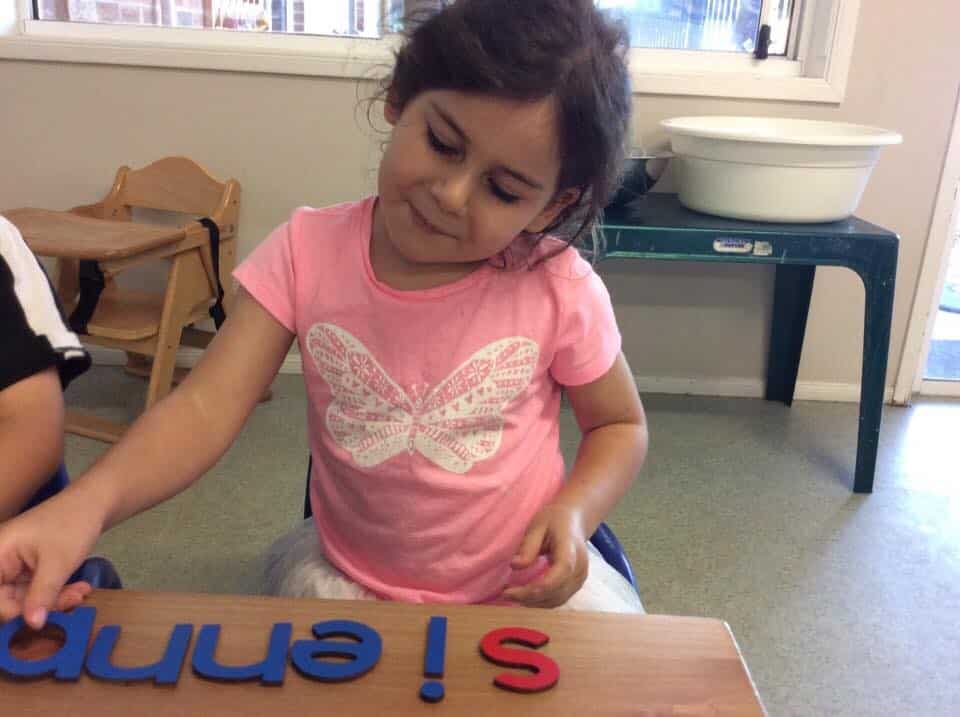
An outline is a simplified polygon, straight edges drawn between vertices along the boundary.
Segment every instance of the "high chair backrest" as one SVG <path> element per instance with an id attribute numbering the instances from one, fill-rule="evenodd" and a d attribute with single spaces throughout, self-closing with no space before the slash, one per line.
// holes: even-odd
<path id="1" fill-rule="evenodd" d="M 187 157 L 175 156 L 158 160 L 140 169 L 133 170 L 126 166 L 119 167 L 110 193 L 97 205 L 76 208 L 77 213 L 113 220 L 129 221 L 133 219 L 132 209 L 160 210 L 184 215 L 184 224 L 202 217 L 210 217 L 220 229 L 219 265 L 221 282 L 227 291 L 226 304 L 230 304 L 233 271 L 236 251 L 235 242 L 239 220 L 240 186 L 235 179 L 219 182 L 203 167 Z"/>
<path id="2" fill-rule="evenodd" d="M 226 183 L 219 182 L 202 167 L 186 157 L 167 157 L 138 170 L 127 170 L 120 196 L 126 206 L 204 215 L 210 215 L 218 210 L 226 188 Z"/>
<path id="3" fill-rule="evenodd" d="M 197 163 L 187 157 L 168 157 L 156 161 L 141 169 L 133 170 L 126 166 L 119 168 L 111 192 L 103 201 L 105 218 L 130 219 L 130 209 L 137 208 L 175 212 L 189 215 L 193 218 L 205 216 L 211 217 L 220 226 L 223 239 L 235 235 L 240 196 L 240 186 L 236 181 L 219 182 Z"/>

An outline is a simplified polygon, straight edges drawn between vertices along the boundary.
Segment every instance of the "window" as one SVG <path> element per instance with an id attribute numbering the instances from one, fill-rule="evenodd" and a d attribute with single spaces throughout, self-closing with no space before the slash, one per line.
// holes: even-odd
<path id="1" fill-rule="evenodd" d="M 396 30 L 406 12 L 439 7 L 444 1 L 376 0 L 91 0 L 36 0 L 35 19 L 50 21 L 139 25 L 368 37 L 376 37 Z M 622 18 L 630 29 L 632 45 L 636 47 L 695 50 L 752 52 L 759 29 L 763 0 L 597 0 L 597 5 Z M 771 0 L 775 7 L 771 53 L 785 55 L 792 0 Z"/>
<path id="2" fill-rule="evenodd" d="M 370 77 L 388 67 L 405 14 L 437 9 L 453 0 L 0 0 L 0 57 L 39 60 L 192 68 L 341 77 Z M 843 97 L 860 0 L 595 0 L 598 6 L 622 18 L 630 30 L 632 47 L 630 61 L 634 90 L 639 94 L 689 95 L 825 102 L 839 102 Z M 767 59 L 754 57 L 755 46 L 762 26 L 771 28 Z"/>
<path id="3" fill-rule="evenodd" d="M 196 29 L 212 29 L 379 38 L 383 32 L 392 32 L 400 25 L 399 20 L 405 13 L 439 7 L 443 0 L 36 0 L 34 14 L 36 20 L 66 22 L 151 26 Z"/>
<path id="4" fill-rule="evenodd" d="M 764 0 L 597 0 L 597 5 L 623 17 L 630 30 L 633 47 L 753 53 L 760 26 Z M 787 48 L 787 39 L 791 24 L 792 0 L 766 0 L 772 11 L 769 23 L 772 29 L 769 54 L 785 55 Z"/>

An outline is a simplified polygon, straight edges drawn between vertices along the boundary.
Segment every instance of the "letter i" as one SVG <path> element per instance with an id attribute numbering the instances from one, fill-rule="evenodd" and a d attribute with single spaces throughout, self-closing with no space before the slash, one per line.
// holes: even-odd
<path id="1" fill-rule="evenodd" d="M 444 674 L 447 617 L 433 616 L 430 620 L 428 628 L 427 644 L 424 662 L 424 675 L 429 678 L 442 678 Z M 420 690 L 420 696 L 422 700 L 433 703 L 441 701 L 445 696 L 443 683 L 435 680 L 428 680 L 423 683 Z"/>

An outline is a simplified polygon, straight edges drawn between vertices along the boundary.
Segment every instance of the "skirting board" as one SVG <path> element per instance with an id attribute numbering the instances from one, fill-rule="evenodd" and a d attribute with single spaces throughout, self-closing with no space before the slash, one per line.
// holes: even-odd
<path id="1" fill-rule="evenodd" d="M 764 383 L 761 379 L 712 378 L 695 378 L 691 379 L 666 377 L 634 376 L 640 393 L 656 393 L 748 398 L 763 398 L 765 391 Z M 805 381 L 799 381 L 796 386 L 794 396 L 796 401 L 860 402 L 860 385 L 852 383 L 838 383 Z M 885 403 L 892 402 L 893 390 L 892 386 L 886 388 L 884 398 Z"/>
<path id="2" fill-rule="evenodd" d="M 749 398 L 762 398 L 764 394 L 764 385 L 762 380 L 730 378 L 684 378 L 639 376 L 634 377 L 641 393 L 657 393 Z M 794 392 L 796 401 L 858 402 L 860 397 L 860 385 L 851 383 L 807 382 L 799 381 Z M 95 364 L 109 366 L 125 365 L 127 359 L 121 351 L 99 347 L 88 347 Z M 290 351 L 278 372 L 284 374 L 301 374 L 301 357 L 297 351 Z M 183 348 L 178 353 L 177 365 L 187 367 L 195 365 L 202 353 L 201 349 Z M 893 392 L 892 386 L 885 390 L 884 403 L 891 403 Z"/>

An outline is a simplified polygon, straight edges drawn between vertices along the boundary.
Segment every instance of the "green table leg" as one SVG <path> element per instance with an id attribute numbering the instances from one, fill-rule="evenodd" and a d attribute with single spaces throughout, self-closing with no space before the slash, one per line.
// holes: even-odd
<path id="1" fill-rule="evenodd" d="M 865 286 L 865 319 L 860 410 L 857 454 L 853 489 L 855 493 L 872 493 L 884 397 L 890 337 L 893 311 L 898 247 L 896 243 L 878 244 L 874 254 L 866 265 L 852 267 L 860 276 Z"/>
<path id="2" fill-rule="evenodd" d="M 816 268 L 814 265 L 792 265 L 780 264 L 776 268 L 773 314 L 767 370 L 765 399 L 779 401 L 791 406 L 794 394 Z"/>

